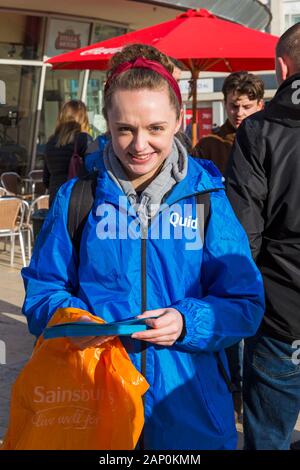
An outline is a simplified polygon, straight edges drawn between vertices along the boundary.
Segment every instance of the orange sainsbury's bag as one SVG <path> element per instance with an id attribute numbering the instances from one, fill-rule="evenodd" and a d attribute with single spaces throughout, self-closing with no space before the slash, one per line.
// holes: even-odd
<path id="1" fill-rule="evenodd" d="M 41 336 L 35 347 L 31 358 L 18 377 L 13 387 L 11 402 L 9 427 L 2 448 L 4 450 L 75 449 L 101 449 L 110 450 L 115 449 L 130 450 L 135 448 L 144 423 L 144 414 L 142 396 L 148 388 L 146 380 L 134 367 L 120 340 L 115 338 L 96 348 L 90 348 L 76 351 L 67 338 L 61 338 L 46 340 Z M 104 321 L 83 310 L 72 308 L 58 310 L 49 323 L 49 327 L 59 323 L 76 322 L 83 314 L 95 322 L 102 323 Z"/>

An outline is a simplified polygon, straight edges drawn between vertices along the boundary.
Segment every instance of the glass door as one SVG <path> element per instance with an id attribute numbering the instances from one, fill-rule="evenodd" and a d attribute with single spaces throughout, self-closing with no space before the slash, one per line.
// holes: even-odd
<path id="1" fill-rule="evenodd" d="M 38 93 L 38 88 L 40 79 L 41 67 L 32 66 L 14 63 L 2 63 L 0 65 L 0 75 L 5 87 L 5 103 L 0 104 L 0 174 L 6 171 L 14 171 L 25 177 L 31 157 L 31 152 L 33 141 Z"/>
<path id="2" fill-rule="evenodd" d="M 83 72 L 70 70 L 54 70 L 47 68 L 44 91 L 42 108 L 38 133 L 36 155 L 35 168 L 42 170 L 43 166 L 46 144 L 49 138 L 54 132 L 58 115 L 62 106 L 62 104 L 72 99 L 80 99 L 81 93 L 82 76 Z"/>

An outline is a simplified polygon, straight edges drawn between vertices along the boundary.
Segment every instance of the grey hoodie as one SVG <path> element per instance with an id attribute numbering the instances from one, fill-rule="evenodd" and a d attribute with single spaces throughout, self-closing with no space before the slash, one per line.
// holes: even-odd
<path id="1" fill-rule="evenodd" d="M 156 177 L 143 191 L 139 197 L 128 178 L 119 160 L 115 154 L 113 148 L 111 141 L 109 141 L 105 148 L 103 157 L 105 166 L 109 175 L 123 191 L 127 197 L 130 203 L 134 208 L 143 227 L 148 226 L 148 222 L 158 211 L 163 198 L 172 188 L 176 183 L 184 179 L 187 173 L 188 161 L 186 149 L 176 137 L 174 137 L 172 151 L 166 159 L 160 172 Z"/>

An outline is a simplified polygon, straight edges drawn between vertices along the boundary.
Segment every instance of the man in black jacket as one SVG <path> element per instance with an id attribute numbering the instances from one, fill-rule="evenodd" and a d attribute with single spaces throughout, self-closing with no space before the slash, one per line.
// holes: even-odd
<path id="1" fill-rule="evenodd" d="M 256 336 L 245 341 L 243 390 L 244 406 L 244 433 L 246 449 L 289 449 L 291 437 L 300 409 L 300 367 L 299 363 L 300 317 L 300 22 L 285 32 L 279 40 L 276 50 L 276 75 L 280 86 L 275 96 L 265 109 L 244 120 L 237 133 L 227 174 L 227 184 L 228 196 L 237 215 L 248 235 L 253 256 L 263 275 L 266 295 L 266 309 L 264 319 Z"/>

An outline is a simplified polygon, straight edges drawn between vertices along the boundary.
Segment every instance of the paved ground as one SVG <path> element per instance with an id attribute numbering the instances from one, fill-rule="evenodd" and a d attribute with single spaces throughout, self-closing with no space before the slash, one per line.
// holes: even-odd
<path id="1" fill-rule="evenodd" d="M 2 342 L 1 352 L 3 353 L 3 343 L 5 346 L 6 364 L 2 364 L 4 358 L 0 356 L 0 439 L 2 439 L 6 430 L 8 420 L 9 406 L 11 387 L 19 372 L 30 357 L 33 348 L 34 338 L 29 334 L 25 317 L 21 313 L 20 307 L 23 301 L 23 285 L 20 274 L 21 263 L 21 259 L 19 251 L 16 252 L 16 264 L 14 268 L 9 267 L 9 254 L 2 251 L 4 243 L 0 242 L 0 339 Z"/>
<path id="2" fill-rule="evenodd" d="M 33 348 L 34 338 L 28 332 L 26 320 L 22 314 L 20 308 L 23 302 L 23 285 L 20 274 L 20 270 L 22 266 L 20 252 L 17 250 L 16 256 L 16 263 L 13 269 L 9 265 L 9 253 L 3 250 L 4 243 L 0 242 L 0 443 L 3 438 L 7 428 L 11 388 L 19 372 L 30 357 Z M 294 433 L 293 440 L 300 440 L 300 415 Z M 242 448 L 242 427 L 239 423 L 238 427 L 239 435 L 239 448 Z M 6 358 L 6 364 L 3 364 L 4 355 L 3 352 L 5 352 Z M 5 344 L 5 351 L 2 350 Z"/>

